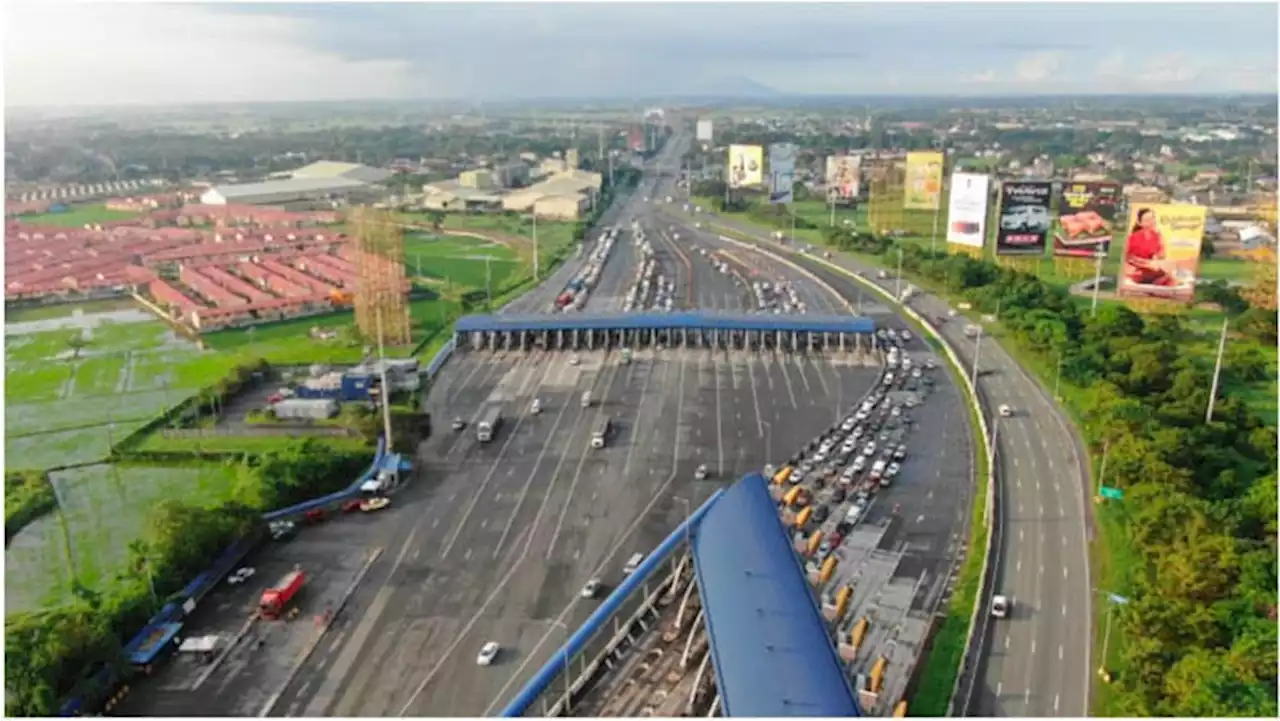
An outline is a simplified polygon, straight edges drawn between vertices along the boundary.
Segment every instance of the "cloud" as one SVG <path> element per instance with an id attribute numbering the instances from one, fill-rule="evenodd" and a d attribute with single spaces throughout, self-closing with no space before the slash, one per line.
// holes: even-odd
<path id="1" fill-rule="evenodd" d="M 997 76 L 994 70 L 987 69 L 987 70 L 962 78 L 962 82 L 969 84 L 991 84 L 997 82 Z"/>
<path id="2" fill-rule="evenodd" d="M 1060 51 L 1043 51 L 1024 56 L 1015 63 L 1014 72 L 1017 81 L 1027 83 L 1038 83 L 1054 76 L 1061 67 L 1064 54 Z"/>

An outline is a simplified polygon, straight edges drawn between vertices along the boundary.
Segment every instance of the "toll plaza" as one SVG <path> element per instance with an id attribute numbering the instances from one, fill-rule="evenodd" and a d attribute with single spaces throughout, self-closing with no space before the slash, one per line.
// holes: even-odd
<path id="1" fill-rule="evenodd" d="M 509 703 L 501 714 L 506 717 L 535 716 L 863 716 L 846 669 L 835 650 L 832 625 L 824 618 L 762 475 L 755 472 L 712 496 L 655 549 Z"/>
<path id="2" fill-rule="evenodd" d="M 555 315 L 472 315 L 461 318 L 456 324 L 454 340 L 458 349 L 485 350 L 583 350 L 653 346 L 720 349 L 847 352 L 866 351 L 875 347 L 875 321 L 866 317 L 812 314 L 794 315 L 695 312 L 584 314 L 575 312 Z"/>

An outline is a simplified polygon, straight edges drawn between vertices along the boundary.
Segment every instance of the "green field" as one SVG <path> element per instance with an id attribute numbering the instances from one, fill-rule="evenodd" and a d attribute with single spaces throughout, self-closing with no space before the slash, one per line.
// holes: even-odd
<path id="1" fill-rule="evenodd" d="M 35 215 L 21 216 L 20 220 L 25 224 L 54 226 L 72 228 L 80 228 L 87 224 L 94 224 L 136 218 L 142 214 L 136 212 L 108 210 L 103 203 L 89 205 L 73 206 L 65 213 L 47 213 Z"/>
<path id="2" fill-rule="evenodd" d="M 118 439 L 197 390 L 209 386 L 226 375 L 239 359 L 236 355 L 201 351 L 158 321 L 140 319 L 134 322 L 109 322 L 96 325 L 86 333 L 86 344 L 76 358 L 69 343 L 80 331 L 68 327 L 6 336 L 6 462 L 9 468 L 44 468 L 92 461 L 105 455 L 110 438 Z"/>
<path id="3" fill-rule="evenodd" d="M 166 467 L 93 465 L 51 474 L 63 509 L 32 522 L 12 539 L 5 553 L 5 596 L 7 613 L 56 605 L 70 588 L 71 568 L 86 587 L 103 591 L 127 556 L 129 544 L 140 537 L 148 508 L 156 501 L 177 497 L 189 502 L 218 502 L 232 498 L 238 470 L 235 466 L 209 465 Z M 69 554 L 66 539 L 70 540 Z"/>

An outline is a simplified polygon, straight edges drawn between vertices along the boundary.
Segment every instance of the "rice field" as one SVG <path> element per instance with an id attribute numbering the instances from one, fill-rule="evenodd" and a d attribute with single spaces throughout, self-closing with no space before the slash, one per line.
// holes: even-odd
<path id="1" fill-rule="evenodd" d="M 58 605 L 68 592 L 73 572 L 83 585 L 102 591 L 127 559 L 130 543 L 144 536 L 148 508 L 157 501 L 178 497 L 188 502 L 218 502 L 231 498 L 236 480 L 237 467 L 216 465 L 176 467 L 131 466 L 102 464 L 51 473 L 62 509 L 33 522 L 12 539 L 5 553 L 5 600 L 8 611 L 32 610 Z"/>
<path id="2" fill-rule="evenodd" d="M 25 224 L 72 228 L 80 228 L 87 224 L 102 223 L 138 217 L 141 213 L 129 211 L 119 211 L 106 209 L 105 204 L 90 204 L 71 207 L 68 211 L 60 213 L 47 213 L 23 216 L 19 219 Z"/>
<path id="3" fill-rule="evenodd" d="M 222 379 L 238 359 L 233 355 L 199 350 L 194 344 L 175 335 L 167 326 L 142 313 L 129 312 L 84 316 L 68 316 L 6 326 L 6 462 L 9 468 L 45 468 L 92 461 L 105 455 L 111 437 L 120 438 L 195 391 Z M 84 342 L 77 348 L 72 342 L 80 336 Z"/>

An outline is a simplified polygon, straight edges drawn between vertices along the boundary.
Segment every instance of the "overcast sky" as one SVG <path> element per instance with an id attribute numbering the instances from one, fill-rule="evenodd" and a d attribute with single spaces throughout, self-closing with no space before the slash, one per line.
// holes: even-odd
<path id="1" fill-rule="evenodd" d="M 252 4 L 229 2 L 174 4 L 4 0 L 2 7 L 6 106 L 421 98 L 625 97 L 738 89 L 743 79 L 789 93 L 844 94 L 956 94 L 1274 92 L 1277 86 L 1277 5 L 1272 3 L 1176 5 L 1154 4 L 882 4 L 672 3 Z"/>

